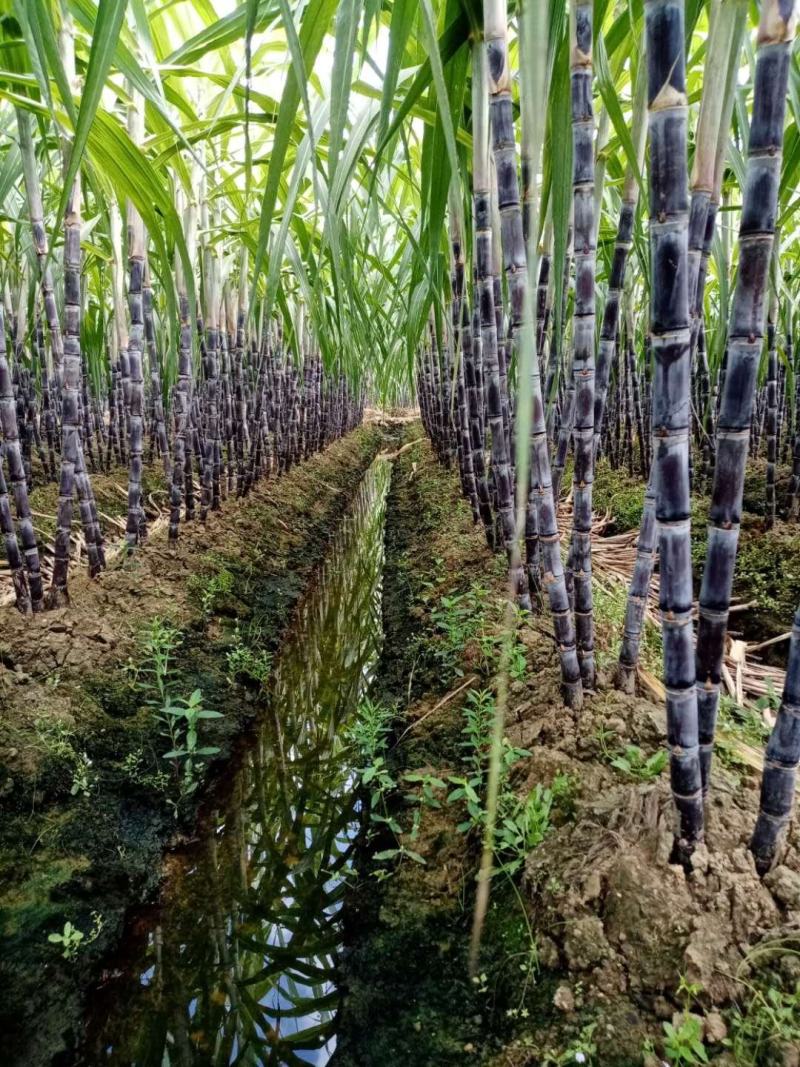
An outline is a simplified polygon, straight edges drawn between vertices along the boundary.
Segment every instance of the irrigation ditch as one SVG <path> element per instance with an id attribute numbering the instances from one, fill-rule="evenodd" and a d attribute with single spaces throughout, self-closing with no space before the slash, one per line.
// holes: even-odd
<path id="1" fill-rule="evenodd" d="M 103 963 L 120 943 L 130 906 L 155 899 L 178 850 L 194 840 L 208 812 L 197 823 L 200 798 L 227 782 L 240 745 L 248 745 L 261 718 L 274 660 L 306 590 L 311 589 L 368 467 L 387 438 L 375 425 L 361 428 L 273 483 L 262 485 L 244 502 L 231 501 L 204 526 L 189 528 L 174 551 L 161 532 L 132 561 L 118 560 L 98 582 L 76 581 L 70 607 L 23 621 L 9 608 L 3 612 L 0 678 L 0 789 L 3 821 L 0 836 L 2 1023 L 9 1063 L 80 1062 L 87 996 L 110 972 Z M 189 740 L 190 716 L 195 712 L 196 740 Z M 168 749 L 183 754 L 165 760 Z"/>

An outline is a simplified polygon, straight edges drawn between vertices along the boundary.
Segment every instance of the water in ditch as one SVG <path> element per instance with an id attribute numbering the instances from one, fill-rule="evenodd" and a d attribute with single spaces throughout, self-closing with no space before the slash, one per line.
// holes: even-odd
<path id="1" fill-rule="evenodd" d="M 81 1061 L 92 1064 L 158 1065 L 233 1064 L 326 1064 L 334 1052 L 339 995 L 335 967 L 342 939 L 341 906 L 353 868 L 359 808 L 345 730 L 371 680 L 382 642 L 380 601 L 385 507 L 391 464 L 379 459 L 370 467 L 314 581 L 299 608 L 296 620 L 276 662 L 262 722 L 229 770 L 225 786 L 203 816 L 195 843 L 171 857 L 159 905 L 134 916 L 125 944 L 91 1000 Z"/>

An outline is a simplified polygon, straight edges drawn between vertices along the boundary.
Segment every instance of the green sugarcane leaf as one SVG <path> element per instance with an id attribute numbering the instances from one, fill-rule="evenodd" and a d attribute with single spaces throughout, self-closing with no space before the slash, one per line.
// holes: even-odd
<path id="1" fill-rule="evenodd" d="M 32 0 L 31 4 L 22 0 L 15 0 L 14 7 L 31 55 L 37 55 L 39 59 L 40 71 L 43 81 L 43 94 L 48 101 L 52 100 L 47 74 L 51 75 L 58 89 L 60 98 L 70 120 L 74 123 L 76 116 L 71 87 L 61 57 L 58 45 L 58 35 L 49 4 L 44 0 Z"/>
<path id="2" fill-rule="evenodd" d="M 595 55 L 595 70 L 596 78 L 605 106 L 624 151 L 627 163 L 634 175 L 641 191 L 644 189 L 644 181 L 629 128 L 621 110 L 617 88 L 610 70 L 603 37 L 599 36 L 596 42 Z"/>
<path id="3" fill-rule="evenodd" d="M 396 0 L 392 7 L 388 44 L 388 50 L 382 86 L 378 138 L 378 143 L 382 144 L 387 131 L 402 63 L 411 33 L 418 8 L 415 0 Z"/>
<path id="4" fill-rule="evenodd" d="M 403 96 L 389 128 L 379 142 L 375 154 L 375 163 L 376 167 L 387 146 L 398 132 L 403 122 L 424 92 L 430 87 L 432 73 L 431 62 L 428 58 L 420 67 Z M 441 63 L 443 67 L 457 54 L 460 49 L 466 47 L 470 23 L 461 9 L 439 38 L 437 44 Z"/>
<path id="5" fill-rule="evenodd" d="M 127 0 L 103 0 L 98 7 L 94 25 L 88 65 L 81 95 L 81 100 L 64 178 L 64 183 L 57 218 L 63 217 L 72 189 L 73 183 L 79 171 L 91 128 L 94 123 L 102 92 L 113 58 L 127 5 Z"/>
<path id="6" fill-rule="evenodd" d="M 334 58 L 331 82 L 331 92 L 328 164 L 329 183 L 333 186 L 344 136 L 344 131 L 348 116 L 348 108 L 352 81 L 355 39 L 363 6 L 363 0 L 342 0 L 336 15 L 336 29 Z"/>
<path id="7" fill-rule="evenodd" d="M 467 56 L 466 48 L 460 52 L 464 65 L 463 74 L 456 64 L 450 67 L 451 77 L 446 81 L 437 42 L 434 16 L 430 0 L 422 0 L 424 35 L 428 48 L 439 115 L 452 176 L 458 175 L 460 170 L 454 125 L 454 112 L 459 114 L 464 90 Z M 459 233 L 464 233 L 464 223 L 461 207 L 461 200 L 457 197 L 455 205 Z M 440 173 L 443 180 L 445 176 L 442 168 Z"/>
<path id="8" fill-rule="evenodd" d="M 255 251 L 253 287 L 251 291 L 251 303 L 255 302 L 255 288 L 265 257 L 278 195 L 278 191 L 302 85 L 313 66 L 336 8 L 336 0 L 312 0 L 305 9 L 298 39 L 302 60 L 302 69 L 293 71 L 293 76 L 288 77 L 282 95 L 261 207 L 258 238 Z"/>
<path id="9" fill-rule="evenodd" d="M 222 50 L 245 35 L 248 21 L 248 10 L 246 5 L 241 4 L 232 12 L 210 23 L 202 30 L 184 42 L 164 60 L 165 64 L 188 64 L 202 60 L 210 54 Z M 278 19 L 279 11 L 277 0 L 260 0 L 254 30 L 259 32 Z M 213 13 L 213 8 L 208 9 Z"/>

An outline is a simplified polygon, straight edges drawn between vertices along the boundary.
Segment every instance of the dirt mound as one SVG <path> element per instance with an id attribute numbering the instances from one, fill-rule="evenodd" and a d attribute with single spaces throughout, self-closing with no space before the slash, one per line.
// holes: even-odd
<path id="1" fill-rule="evenodd" d="M 516 705 L 517 722 L 508 730 L 512 741 L 531 747 L 520 792 L 560 774 L 569 774 L 575 793 L 572 817 L 553 830 L 527 858 L 524 885 L 545 968 L 562 976 L 551 1026 L 538 1035 L 534 1048 L 503 1062 L 536 1064 L 547 1049 L 569 1045 L 568 1034 L 577 1032 L 579 1020 L 592 1013 L 599 1023 L 592 1033 L 600 1063 L 640 1063 L 646 1037 L 661 1033 L 661 1023 L 686 1007 L 688 998 L 677 990 L 691 985 L 692 1009 L 708 1017 L 747 998 L 754 974 L 800 944 L 800 860 L 796 830 L 791 836 L 780 865 L 762 883 L 747 847 L 757 812 L 759 786 L 754 776 L 740 779 L 718 762 L 714 769 L 705 845 L 696 851 L 691 872 L 669 863 L 675 821 L 666 773 L 650 781 L 631 780 L 610 765 L 612 756 L 632 743 L 649 752 L 663 743 L 663 709 L 607 689 L 593 696 L 577 718 L 532 688 L 532 698 Z"/>

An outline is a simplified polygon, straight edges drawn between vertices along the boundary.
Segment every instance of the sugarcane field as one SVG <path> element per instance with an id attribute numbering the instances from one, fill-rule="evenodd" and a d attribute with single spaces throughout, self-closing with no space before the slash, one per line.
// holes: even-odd
<path id="1" fill-rule="evenodd" d="M 800 1067 L 800 44 L 800 0 L 0 0 L 0 1067 L 452 1067 Z"/>

